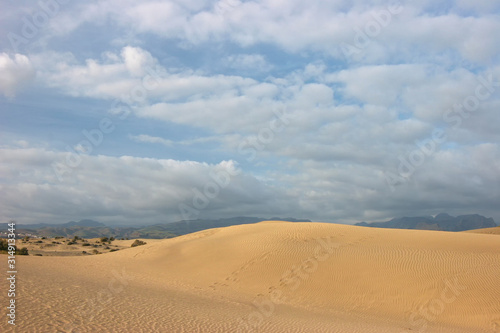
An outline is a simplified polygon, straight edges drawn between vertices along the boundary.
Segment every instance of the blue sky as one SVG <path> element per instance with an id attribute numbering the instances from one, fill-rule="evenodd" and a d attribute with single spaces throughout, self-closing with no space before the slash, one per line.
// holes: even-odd
<path id="1" fill-rule="evenodd" d="M 57 0 L 2 2 L 0 21 L 0 220 L 26 223 L 57 222 L 90 218 L 109 223 L 147 224 L 188 219 L 239 216 L 290 216 L 321 221 L 348 223 L 388 219 L 396 216 L 479 213 L 500 220 L 500 135 L 498 130 L 500 98 L 500 4 L 490 0 L 430 1 L 257 1 L 121 1 L 115 0 L 76 2 Z"/>

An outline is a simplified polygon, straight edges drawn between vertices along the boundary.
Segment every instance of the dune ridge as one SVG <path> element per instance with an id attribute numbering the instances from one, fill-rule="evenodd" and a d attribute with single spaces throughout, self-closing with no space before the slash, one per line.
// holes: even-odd
<path id="1" fill-rule="evenodd" d="M 500 290 L 497 286 L 500 275 L 500 240 L 497 235 L 414 230 L 381 229 L 333 224 L 272 221 L 207 230 L 130 249 L 90 257 L 27 257 L 19 259 L 19 332 L 45 332 L 50 331 L 77 332 L 301 332 L 500 332 Z M 9 328 L 2 323 L 2 331 Z"/>
<path id="2" fill-rule="evenodd" d="M 465 231 L 462 232 L 474 233 L 487 234 L 489 234 L 500 235 L 500 226 L 496 226 L 498 227 L 487 228 L 477 229 Z"/>

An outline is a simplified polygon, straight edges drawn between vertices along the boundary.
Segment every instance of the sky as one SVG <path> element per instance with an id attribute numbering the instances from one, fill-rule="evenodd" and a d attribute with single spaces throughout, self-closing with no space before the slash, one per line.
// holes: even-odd
<path id="1" fill-rule="evenodd" d="M 322 0 L 217 0 L 133 1 L 125 0 L 75 1 L 59 0 L 23 1 L 0 0 L 0 222 L 57 223 L 89 218 L 110 224 L 143 225 L 190 219 L 241 216 L 308 218 L 314 221 L 345 223 L 388 220 L 394 217 L 434 215 L 443 212 L 453 215 L 477 213 L 500 220 L 500 2 L 488 0 L 414 0 L 410 1 Z"/>

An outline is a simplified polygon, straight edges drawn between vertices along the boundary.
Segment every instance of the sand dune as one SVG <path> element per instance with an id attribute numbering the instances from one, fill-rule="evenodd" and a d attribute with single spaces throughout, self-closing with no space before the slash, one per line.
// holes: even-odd
<path id="1" fill-rule="evenodd" d="M 491 234 L 500 235 L 500 226 L 498 227 L 486 228 L 470 230 L 463 232 L 474 233 L 487 234 Z"/>
<path id="2" fill-rule="evenodd" d="M 368 332 L 500 332 L 500 240 L 496 235 L 431 231 L 382 229 L 319 223 L 262 222 L 257 224 L 214 229 L 102 255 L 77 257 L 19 257 L 18 272 L 19 303 L 17 332 Z M 4 331 L 13 331 L 3 319 L 0 328 Z M 2 255 L 2 268 L 5 272 L 6 259 Z"/>

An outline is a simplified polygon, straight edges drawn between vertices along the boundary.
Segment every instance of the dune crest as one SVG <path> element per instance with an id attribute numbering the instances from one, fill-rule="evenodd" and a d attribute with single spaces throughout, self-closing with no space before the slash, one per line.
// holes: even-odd
<path id="1" fill-rule="evenodd" d="M 487 234 L 500 235 L 500 226 L 498 227 L 486 228 L 463 231 L 466 232 L 470 233 Z"/>

